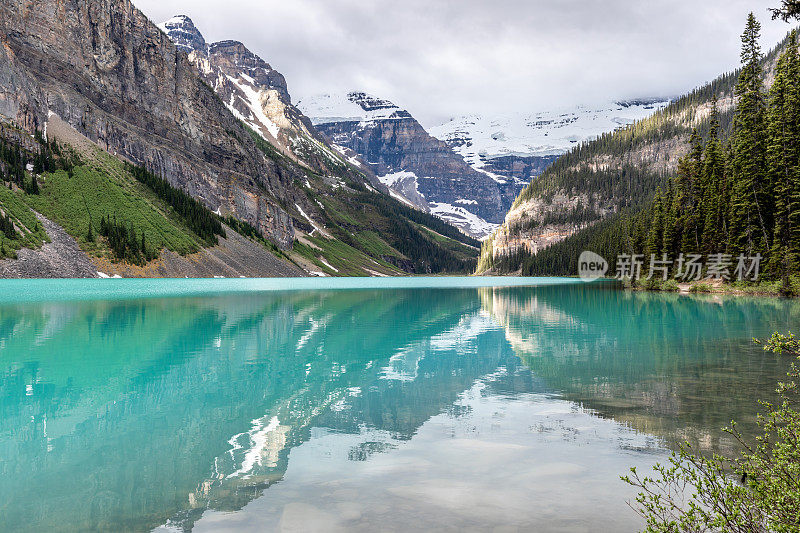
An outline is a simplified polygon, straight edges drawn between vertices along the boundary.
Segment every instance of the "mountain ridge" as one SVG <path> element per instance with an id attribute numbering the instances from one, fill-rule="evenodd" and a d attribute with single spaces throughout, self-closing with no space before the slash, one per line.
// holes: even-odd
<path id="1" fill-rule="evenodd" d="M 664 184 L 668 175 L 677 171 L 678 161 L 688 153 L 690 135 L 695 128 L 702 136 L 707 133 L 712 112 L 712 100 L 716 98 L 721 130 L 725 132 L 731 128 L 735 103 L 734 89 L 739 70 L 721 75 L 678 98 L 649 117 L 639 120 L 631 125 L 580 144 L 562 156 L 537 179 L 530 182 L 515 201 L 504 222 L 492 236 L 485 241 L 477 272 L 513 272 L 519 269 L 524 256 L 531 256 L 576 234 L 585 235 L 596 223 L 625 212 L 637 212 L 654 196 L 657 187 Z M 777 58 L 787 41 L 787 37 L 768 52 L 761 61 L 766 72 L 765 85 L 770 87 Z"/>
<path id="2" fill-rule="evenodd" d="M 0 4 L 0 121 L 3 125 L 0 175 L 10 191 L 0 199 L 0 211 L 15 217 L 0 240 L 0 256 L 11 257 L 22 247 L 41 248 L 44 234 L 31 211 L 34 206 L 61 226 L 76 240 L 82 252 L 115 263 L 151 261 L 161 252 L 174 251 L 182 256 L 214 243 L 194 233 L 190 212 L 210 222 L 217 216 L 229 229 L 255 246 L 261 246 L 297 272 L 297 267 L 316 275 L 377 275 L 468 270 L 476 255 L 474 242 L 429 215 L 413 212 L 389 197 L 388 192 L 368 171 L 330 147 L 306 118 L 292 106 L 283 76 L 236 41 L 207 44 L 199 32 L 182 32 L 178 46 L 128 0 L 89 0 L 85 3 L 12 0 Z M 76 132 L 55 143 L 50 126 L 61 120 Z M 24 237 L 18 229 L 27 228 L 42 239 Z M 72 141 L 88 148 L 88 153 L 69 145 Z M 85 198 L 103 192 L 92 205 Z M 191 21 L 185 16 L 172 23 Z"/>
<path id="3" fill-rule="evenodd" d="M 352 91 L 344 95 L 323 95 L 300 100 L 298 106 L 333 144 L 357 154 L 395 195 L 410 204 L 436 215 L 476 237 L 485 237 L 499 223 L 520 187 L 472 168 L 444 142 L 430 135 L 411 113 L 390 101 L 359 91 Z"/>

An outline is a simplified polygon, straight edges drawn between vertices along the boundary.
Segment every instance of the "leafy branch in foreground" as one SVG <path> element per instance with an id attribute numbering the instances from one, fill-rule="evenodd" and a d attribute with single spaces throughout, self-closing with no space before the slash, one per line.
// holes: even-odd
<path id="1" fill-rule="evenodd" d="M 633 507 L 646 521 L 646 532 L 704 532 L 708 531 L 741 532 L 800 532 L 800 417 L 797 382 L 800 374 L 794 362 L 788 375 L 790 381 L 778 383 L 779 403 L 760 402 L 767 413 L 757 417 L 763 433 L 755 438 L 755 442 L 748 441 L 736 428 L 735 424 L 725 430 L 737 440 L 743 449 L 740 458 L 730 460 L 717 454 L 707 457 L 693 451 L 690 445 L 685 444 L 669 458 L 668 465 L 656 464 L 653 475 L 643 476 L 634 468 L 622 480 L 640 490 Z M 763 346 L 766 351 L 800 356 L 800 343 L 792 334 L 784 335 L 776 333 Z"/>

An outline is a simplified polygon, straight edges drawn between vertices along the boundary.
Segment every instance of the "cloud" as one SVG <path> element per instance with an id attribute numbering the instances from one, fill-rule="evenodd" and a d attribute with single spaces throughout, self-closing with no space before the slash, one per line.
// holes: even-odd
<path id="1" fill-rule="evenodd" d="M 680 94 L 738 66 L 739 38 L 747 12 L 753 10 L 763 23 L 764 49 L 770 48 L 790 29 L 787 24 L 769 20 L 767 8 L 780 2 L 774 0 L 513 0 L 227 0 L 133 0 L 156 23 L 176 14 L 188 14 L 209 41 L 233 39 L 241 41 L 286 76 L 293 99 L 319 93 L 361 89 L 395 101 L 430 126 L 454 116 L 471 112 L 500 113 L 518 110 L 532 111 L 624 98 Z"/>

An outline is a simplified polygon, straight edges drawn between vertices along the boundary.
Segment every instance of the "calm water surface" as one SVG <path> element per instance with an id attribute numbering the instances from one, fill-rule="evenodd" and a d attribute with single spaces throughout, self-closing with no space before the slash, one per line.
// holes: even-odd
<path id="1" fill-rule="evenodd" d="M 754 347 L 750 338 L 793 329 L 800 323 L 799 304 L 782 300 L 627 293 L 606 285 L 585 285 L 565 280 L 431 278 L 369 281 L 365 290 L 352 280 L 184 280 L 0 281 L 0 531 L 304 531 L 439 530 L 636 531 L 642 524 L 625 503 L 635 495 L 619 478 L 630 466 L 649 467 L 686 439 L 703 449 L 733 453 L 736 447 L 720 428 L 737 418 L 746 432 L 753 431 L 758 398 L 767 399 L 790 362 Z"/>

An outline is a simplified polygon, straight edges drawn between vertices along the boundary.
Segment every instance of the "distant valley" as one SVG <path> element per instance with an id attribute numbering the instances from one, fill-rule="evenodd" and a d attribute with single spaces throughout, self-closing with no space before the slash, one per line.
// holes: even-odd
<path id="1" fill-rule="evenodd" d="M 177 15 L 156 26 L 131 4 L 122 0 L 91 0 L 89 11 L 53 1 L 39 2 L 29 9 L 22 0 L 13 0 L 0 6 L 0 36 L 4 45 L 0 60 L 0 177 L 6 185 L 0 203 L 5 232 L 0 232 L 0 271 L 5 276 L 111 275 L 140 276 L 389 275 L 472 272 L 478 261 L 480 242 L 501 228 L 518 199 L 563 154 L 589 140 L 627 126 L 663 108 L 668 103 L 662 98 L 499 116 L 477 113 L 426 129 L 409 110 L 383 98 L 358 91 L 292 100 L 286 78 L 239 40 L 207 41 L 188 15 Z M 243 262 L 241 256 L 261 259 Z"/>

